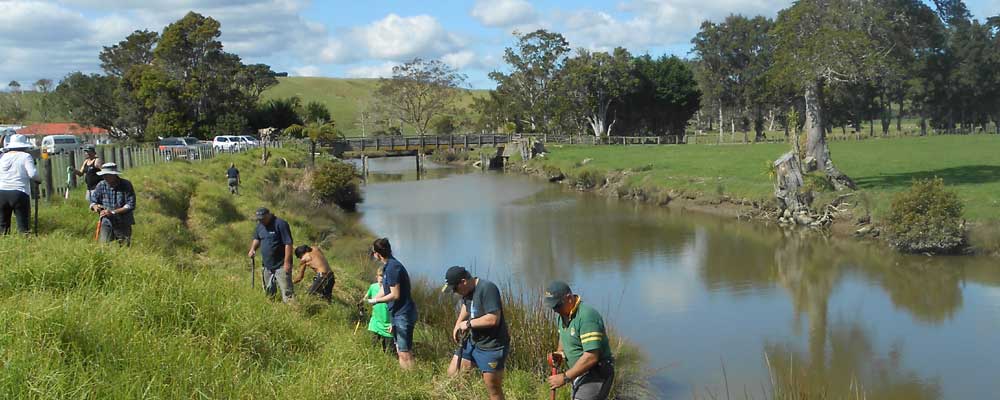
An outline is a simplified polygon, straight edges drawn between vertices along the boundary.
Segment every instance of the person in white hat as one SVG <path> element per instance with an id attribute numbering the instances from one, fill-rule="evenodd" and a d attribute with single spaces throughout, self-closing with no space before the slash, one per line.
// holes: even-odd
<path id="1" fill-rule="evenodd" d="M 4 148 L 5 152 L 0 157 L 0 233 L 6 234 L 10 231 L 12 213 L 15 217 L 19 233 L 30 233 L 30 209 L 31 182 L 39 182 L 38 173 L 32 156 L 28 151 L 34 148 L 28 137 L 18 134 L 13 134 Z"/>
<path id="2" fill-rule="evenodd" d="M 134 212 L 136 205 L 136 195 L 132 183 L 120 177 L 120 172 L 116 163 L 104 163 L 97 174 L 103 178 L 94 189 L 90 198 L 91 203 L 90 210 L 99 214 L 101 219 L 101 228 L 98 240 L 103 243 L 114 240 L 127 247 L 131 243 L 132 227 L 135 223 Z"/>

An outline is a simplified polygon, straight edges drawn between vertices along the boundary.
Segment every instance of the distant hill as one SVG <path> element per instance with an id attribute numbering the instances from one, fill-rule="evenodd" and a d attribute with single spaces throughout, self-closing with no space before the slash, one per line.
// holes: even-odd
<path id="1" fill-rule="evenodd" d="M 331 110 L 331 115 L 340 129 L 348 136 L 361 136 L 361 128 L 358 113 L 372 97 L 378 84 L 378 79 L 356 79 L 334 78 L 304 77 L 280 77 L 277 85 L 264 92 L 261 98 L 263 100 L 296 96 L 300 98 L 303 104 L 312 101 L 317 101 L 327 106 Z M 483 90 L 468 90 L 469 94 L 461 103 L 465 105 L 471 104 L 473 97 L 486 95 L 487 91 Z"/>

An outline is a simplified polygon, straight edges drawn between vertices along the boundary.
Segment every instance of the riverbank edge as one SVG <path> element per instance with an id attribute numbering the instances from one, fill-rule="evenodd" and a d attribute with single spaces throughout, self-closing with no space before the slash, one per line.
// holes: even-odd
<path id="1" fill-rule="evenodd" d="M 737 199 L 723 193 L 712 196 L 690 191 L 682 191 L 660 185 L 637 186 L 628 184 L 627 178 L 634 172 L 630 169 L 619 171 L 598 170 L 581 164 L 566 171 L 547 163 L 544 157 L 528 161 L 517 159 L 510 160 L 503 171 L 511 172 L 546 180 L 551 183 L 563 185 L 579 192 L 593 193 L 613 199 L 631 201 L 666 208 L 694 212 L 785 229 L 809 230 L 819 234 L 851 239 L 860 242 L 884 247 L 895 252 L 899 252 L 888 243 L 880 233 L 883 227 L 875 220 L 869 217 L 869 221 L 859 224 L 854 207 L 834 214 L 829 224 L 814 228 L 777 223 L 782 211 L 766 200 Z M 997 227 L 970 221 L 966 235 L 971 240 L 962 254 L 968 256 L 982 256 L 1000 258 L 1000 247 L 976 246 L 981 243 L 1000 243 L 1000 232 Z M 585 184 L 578 184 L 582 174 L 594 174 L 596 170 L 597 176 L 584 177 Z M 458 161 L 449 164 L 459 166 L 467 166 L 467 162 Z"/>

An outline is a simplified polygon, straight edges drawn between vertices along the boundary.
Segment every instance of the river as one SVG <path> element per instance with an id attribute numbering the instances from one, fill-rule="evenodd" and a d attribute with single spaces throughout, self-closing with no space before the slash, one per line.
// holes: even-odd
<path id="1" fill-rule="evenodd" d="M 396 254 L 414 276 L 441 282 L 448 265 L 470 266 L 474 274 L 523 288 L 542 288 L 549 279 L 565 279 L 584 300 L 598 308 L 615 330 L 646 353 L 652 384 L 662 399 L 726 398 L 726 384 L 734 398 L 761 398 L 773 380 L 789 382 L 789 371 L 795 371 L 795 382 L 843 399 L 857 381 L 869 399 L 983 399 L 1000 397 L 1000 339 L 1000 268 L 992 258 L 900 256 L 878 246 L 847 239 L 825 239 L 729 219 L 582 194 L 532 178 L 430 166 L 422 180 L 416 181 L 413 158 L 371 159 L 372 181 L 364 187 L 365 203 L 361 206 L 362 220 L 375 234 L 389 238 Z"/>

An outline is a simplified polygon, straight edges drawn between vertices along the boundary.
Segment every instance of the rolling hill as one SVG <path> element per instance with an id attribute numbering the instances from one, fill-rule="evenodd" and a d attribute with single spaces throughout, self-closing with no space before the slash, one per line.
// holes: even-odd
<path id="1" fill-rule="evenodd" d="M 362 130 L 358 114 L 372 98 L 379 82 L 379 79 L 360 79 L 305 77 L 281 77 L 277 85 L 264 92 L 261 101 L 278 98 L 299 97 L 303 104 L 313 101 L 317 101 L 327 106 L 338 126 L 347 136 L 361 136 Z M 486 96 L 487 90 L 468 90 L 468 95 L 462 98 L 461 105 L 471 105 L 473 97 Z M 404 127 L 404 132 L 410 133 L 414 130 Z"/>

